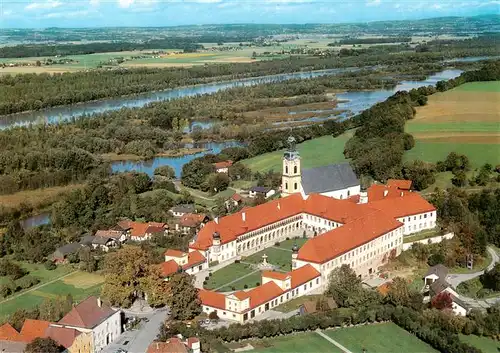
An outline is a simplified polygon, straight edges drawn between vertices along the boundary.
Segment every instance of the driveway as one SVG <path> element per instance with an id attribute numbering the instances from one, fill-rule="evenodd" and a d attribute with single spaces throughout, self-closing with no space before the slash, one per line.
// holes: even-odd
<path id="1" fill-rule="evenodd" d="M 447 276 L 446 280 L 454 289 L 461 283 L 470 280 L 479 276 L 483 274 L 485 270 L 473 273 L 465 274 L 451 274 Z M 488 271 L 493 268 L 497 262 L 500 262 L 500 257 L 492 247 L 488 247 L 487 250 L 490 254 L 492 258 L 492 262 L 490 264 L 487 268 Z"/>
<path id="2" fill-rule="evenodd" d="M 161 325 L 167 317 L 168 313 L 166 309 L 162 309 L 148 315 L 141 315 L 142 318 L 147 318 L 149 322 L 142 322 L 140 327 L 137 329 L 124 332 L 120 336 L 116 341 L 106 347 L 101 353 L 115 353 L 120 347 L 130 353 L 145 353 L 149 344 L 157 337 Z"/>

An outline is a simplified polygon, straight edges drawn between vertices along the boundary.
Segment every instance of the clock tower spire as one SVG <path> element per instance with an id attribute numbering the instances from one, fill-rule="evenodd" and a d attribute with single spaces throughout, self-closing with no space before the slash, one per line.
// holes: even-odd
<path id="1" fill-rule="evenodd" d="M 295 137 L 291 136 L 287 139 L 288 147 L 283 156 L 282 184 L 282 197 L 288 196 L 294 193 L 299 193 L 302 191 L 301 184 L 301 163 L 300 156 L 296 148 L 296 142 Z"/>

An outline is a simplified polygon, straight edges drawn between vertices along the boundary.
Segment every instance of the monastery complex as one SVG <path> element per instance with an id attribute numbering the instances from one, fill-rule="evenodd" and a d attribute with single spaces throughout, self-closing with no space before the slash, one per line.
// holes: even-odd
<path id="1" fill-rule="evenodd" d="M 209 221 L 197 234 L 190 244 L 188 253 L 170 250 L 165 253 L 164 274 L 174 273 L 179 267 L 191 275 L 206 270 L 212 262 L 229 263 L 262 250 L 288 238 L 307 235 L 308 241 L 300 248 L 294 246 L 290 260 L 292 270 L 286 273 L 271 271 L 263 271 L 261 285 L 253 289 L 226 294 L 200 289 L 200 296 L 205 313 L 215 311 L 221 319 L 244 322 L 284 302 L 311 292 L 318 293 L 324 291 L 328 283 L 328 277 L 332 270 L 344 264 L 349 265 L 363 280 L 376 275 L 380 266 L 401 253 L 405 235 L 436 227 L 436 209 L 419 194 L 411 191 L 411 181 L 401 180 L 389 180 L 386 185 L 375 184 L 362 193 L 358 181 L 349 165 L 336 165 L 314 171 L 323 185 L 319 188 L 307 184 L 301 176 L 299 155 L 292 146 L 283 156 L 283 172 L 282 197 L 254 207 L 246 208 L 236 213 Z M 324 173 L 333 170 L 335 181 L 330 181 Z"/>

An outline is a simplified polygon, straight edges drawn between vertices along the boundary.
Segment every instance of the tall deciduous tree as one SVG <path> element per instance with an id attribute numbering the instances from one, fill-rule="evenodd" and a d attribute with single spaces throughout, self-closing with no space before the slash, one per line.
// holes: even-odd
<path id="1" fill-rule="evenodd" d="M 28 344 L 25 349 L 23 353 L 59 353 L 64 351 L 64 347 L 63 347 L 51 338 L 36 338 Z"/>
<path id="2" fill-rule="evenodd" d="M 114 253 L 110 253 L 105 257 L 104 266 L 105 282 L 102 292 L 103 297 L 107 298 L 112 305 L 117 305 L 127 307 L 131 305 L 134 300 L 145 291 L 142 285 L 144 278 L 148 276 L 149 272 L 149 266 L 152 260 L 149 253 L 137 246 L 125 246 Z"/>
<path id="3" fill-rule="evenodd" d="M 169 285 L 169 296 L 166 304 L 169 306 L 171 318 L 178 320 L 185 320 L 192 319 L 201 312 L 201 303 L 198 295 L 198 291 L 194 286 L 192 277 L 185 273 L 178 273 L 173 276 L 168 283 Z"/>
<path id="4" fill-rule="evenodd" d="M 164 279 L 161 273 L 161 269 L 159 265 L 150 265 L 148 269 L 148 274 L 143 280 L 142 286 L 145 293 L 147 297 L 148 303 L 153 307 L 160 307 L 166 305 L 168 298 L 170 289 L 168 283 Z"/>
<path id="5" fill-rule="evenodd" d="M 333 270 L 330 274 L 329 279 L 328 292 L 333 298 L 339 306 L 344 307 L 352 306 L 359 302 L 363 294 L 363 289 L 361 285 L 361 281 L 353 270 L 347 265 L 345 264 L 340 267 Z"/>

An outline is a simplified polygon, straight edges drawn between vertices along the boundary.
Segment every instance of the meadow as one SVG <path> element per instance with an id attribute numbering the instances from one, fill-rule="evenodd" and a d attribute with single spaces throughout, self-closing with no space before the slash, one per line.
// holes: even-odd
<path id="1" fill-rule="evenodd" d="M 452 90 L 431 95 L 426 106 L 418 108 L 415 118 L 406 124 L 406 131 L 414 136 L 416 143 L 415 148 L 405 153 L 405 160 L 421 159 L 430 162 L 436 162 L 444 159 L 451 152 L 468 155 L 474 169 L 486 163 L 495 165 L 500 163 L 500 111 L 498 103 L 500 99 L 500 80 L 491 82 L 479 82 L 467 83 Z"/>
<path id="2" fill-rule="evenodd" d="M 58 297 L 62 297 L 70 294 L 75 302 L 80 301 L 92 295 L 99 295 L 104 279 L 101 275 L 78 271 L 69 274 L 64 277 L 52 282 L 48 279 L 58 278 L 59 266 L 57 270 L 50 271 L 50 276 L 36 271 L 29 273 L 37 277 L 41 277 L 46 276 L 41 284 L 20 294 L 17 294 L 0 302 L 0 320 L 11 314 L 19 309 L 32 309 L 40 304 L 47 298 L 54 299 Z"/>
<path id="3" fill-rule="evenodd" d="M 437 351 L 417 338 L 396 325 L 392 323 L 382 323 L 346 328 L 342 328 L 331 330 L 322 330 L 323 333 L 352 352 L 363 352 L 363 349 L 370 353 L 394 353 L 398 352 L 413 353 L 436 353 Z M 292 352 L 311 353 L 318 353 L 329 352 L 333 353 L 342 352 L 339 348 L 316 332 L 307 332 L 273 338 L 258 340 L 251 340 L 236 344 L 239 346 L 252 345 L 255 349 L 248 351 L 254 353 L 288 353 Z"/>
<path id="4" fill-rule="evenodd" d="M 343 154 L 345 143 L 352 137 L 353 131 L 349 131 L 335 138 L 329 135 L 306 141 L 297 145 L 302 161 L 302 167 L 306 169 L 347 161 Z M 284 150 L 280 150 L 260 155 L 243 161 L 244 164 L 254 171 L 265 172 L 270 170 L 281 171 L 282 167 L 282 158 Z"/>
<path id="5" fill-rule="evenodd" d="M 461 341 L 469 344 L 479 349 L 485 353 L 490 352 L 494 353 L 495 352 L 500 352 L 500 341 L 496 341 L 490 338 L 473 335 L 464 335 L 460 334 L 459 336 Z"/>

